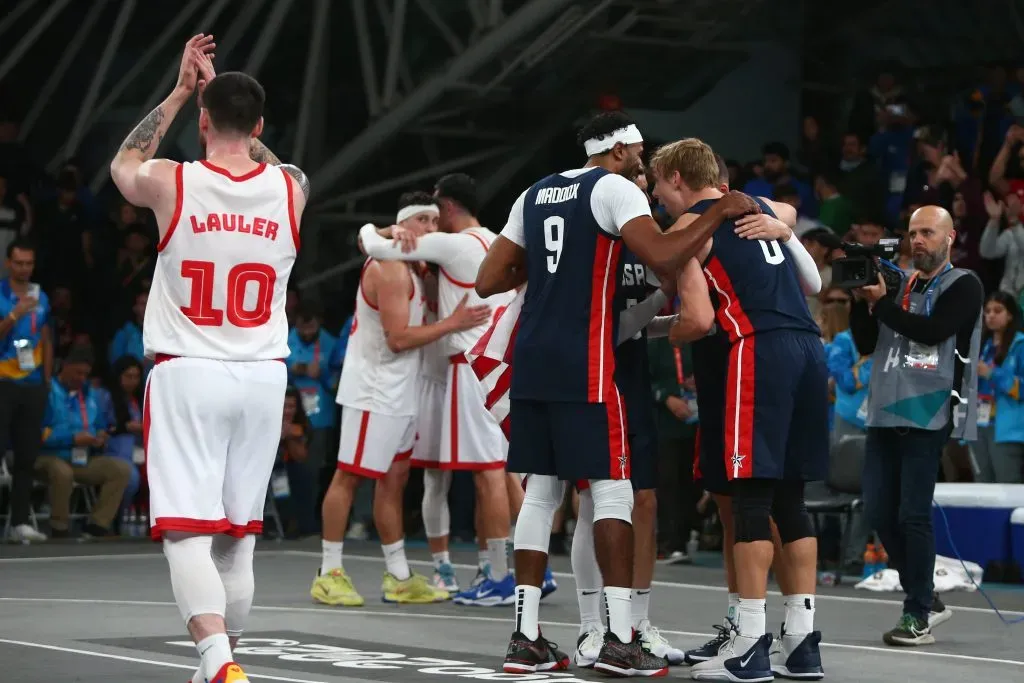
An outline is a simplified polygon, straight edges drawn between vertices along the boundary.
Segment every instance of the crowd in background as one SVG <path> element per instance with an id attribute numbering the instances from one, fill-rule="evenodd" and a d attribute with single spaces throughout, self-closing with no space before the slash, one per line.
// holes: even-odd
<path id="1" fill-rule="evenodd" d="M 845 125 L 805 116 L 796 148 L 772 141 L 749 163 L 728 161 L 731 187 L 792 204 L 800 215 L 795 231 L 817 261 L 825 286 L 808 304 L 821 326 L 832 380 L 835 438 L 862 432 L 871 360 L 859 352 L 849 330 L 850 292 L 831 287 L 831 261 L 842 254 L 842 241 L 873 244 L 888 236 L 903 236 L 911 211 L 924 204 L 940 204 L 950 211 L 956 227 L 953 263 L 977 271 L 987 289 L 980 394 L 988 407 L 977 443 L 950 445 L 943 465 L 945 480 L 1020 483 L 1024 464 L 1024 409 L 1019 390 L 1024 371 L 1021 299 L 1024 280 L 1024 71 L 993 68 L 982 85 L 968 93 L 951 93 L 947 118 L 921 114 L 913 89 L 886 72 L 856 99 Z M 33 526 L 29 510 L 49 520 L 39 525 L 50 537 L 145 534 L 146 494 L 142 418 L 145 378 L 152 365 L 143 355 L 142 324 L 156 256 L 157 233 L 148 213 L 123 202 L 107 207 L 89 192 L 76 161 L 68 160 L 54 177 L 46 175 L 17 143 L 17 122 L 0 121 L 0 250 L 7 256 L 0 268 L 0 312 L 14 319 L 0 339 L 0 387 L 39 387 L 39 411 L 0 405 L 0 453 L 10 448 L 0 471 L 0 508 L 10 527 Z M 282 525 L 268 524 L 268 532 L 291 538 L 318 534 L 320 501 L 335 465 L 339 416 L 334 397 L 352 319 L 325 321 L 315 297 L 291 292 L 288 300 L 291 385 L 283 414 L 279 455 L 268 497 Z M 707 501 L 689 482 L 695 434 L 698 424 L 689 349 L 671 347 L 666 340 L 651 340 L 652 401 L 657 405 L 665 492 L 660 491 L 659 546 L 662 556 L 683 561 L 697 534 L 706 546 L 715 544 Z M 451 496 L 453 538 L 473 539 L 473 487 L 456 476 Z M 372 533 L 372 488 L 364 487 L 358 496 L 348 536 L 362 539 Z M 41 290 L 34 310 L 16 310 L 19 293 L 11 289 L 26 270 Z M 10 484 L 19 472 L 34 479 L 25 513 Z M 414 476 L 408 491 L 409 535 L 418 530 L 419 490 Z M 29 363 L 18 347 L 25 341 L 50 348 Z M 896 265 L 910 271 L 909 241 L 904 241 Z M 564 548 L 564 528 L 553 539 L 553 553 Z"/>

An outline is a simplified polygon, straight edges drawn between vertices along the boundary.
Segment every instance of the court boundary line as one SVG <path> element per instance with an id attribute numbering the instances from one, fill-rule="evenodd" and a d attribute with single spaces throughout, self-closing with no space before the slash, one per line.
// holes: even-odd
<path id="1" fill-rule="evenodd" d="M 418 612 L 373 610 L 362 608 L 338 609 L 327 607 L 312 607 L 253 605 L 252 610 L 257 611 L 288 613 L 313 613 L 338 617 L 357 617 L 361 616 L 481 622 L 509 624 L 511 620 L 506 617 L 489 617 L 470 615 L 439 614 Z M 1024 660 L 1013 660 L 952 653 L 880 647 L 845 643 L 822 642 L 821 647 L 881 653 L 892 655 L 927 657 L 1007 665 L 1024 667 Z M 126 600 L 0 597 L 0 603 L 6 602 L 88 604 L 101 605 L 152 607 L 178 607 L 172 602 Z M 715 634 L 663 629 L 658 629 L 661 633 L 686 637 L 709 638 Z M 540 625 L 578 630 L 579 624 L 542 620 Z M 307 681 L 300 681 L 297 683 L 318 683 Z"/>
<path id="2" fill-rule="evenodd" d="M 163 553 L 124 553 L 126 554 L 74 555 L 22 558 L 0 558 L 0 564 L 16 564 L 51 561 L 58 562 L 69 562 L 87 560 L 101 560 L 144 559 L 164 558 Z M 896 600 L 868 597 L 825 594 L 817 594 L 816 601 L 826 601 L 873 604 L 891 606 L 902 606 L 902 600 Z M 651 585 L 655 587 L 682 589 L 722 593 L 727 592 L 727 588 L 723 586 L 696 584 L 681 582 L 654 580 Z M 276 555 L 321 558 L 321 553 L 314 551 L 279 549 L 265 549 L 256 551 L 258 555 Z M 990 607 L 950 605 L 953 610 L 971 613 L 996 615 Z M 354 554 L 346 554 L 343 559 L 364 562 L 382 562 L 382 557 L 374 555 Z M 433 563 L 429 560 L 408 559 L 410 566 L 432 567 Z M 452 563 L 454 568 L 472 570 L 478 569 L 477 565 L 462 563 Z M 1024 616 L 1024 611 L 1012 610 L 1000 610 L 1002 614 L 1009 616 Z M 555 578 L 574 579 L 572 572 L 553 572 Z M 773 597 L 782 597 L 782 592 L 769 590 L 767 594 Z"/>
<path id="3" fill-rule="evenodd" d="M 48 650 L 80 655 L 96 657 L 128 662 L 146 664 L 168 668 L 183 669 L 193 671 L 197 669 L 195 665 L 177 663 L 94 651 L 42 643 L 0 638 L 0 644 Z M 302 679 L 263 674 L 254 674 L 247 671 L 246 676 L 253 679 L 261 679 L 291 683 L 324 683 L 326 682 L 307 679 Z"/>

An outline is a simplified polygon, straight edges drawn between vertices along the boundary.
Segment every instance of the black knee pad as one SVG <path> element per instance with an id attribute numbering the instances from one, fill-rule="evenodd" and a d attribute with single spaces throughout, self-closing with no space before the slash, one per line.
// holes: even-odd
<path id="1" fill-rule="evenodd" d="M 804 481 L 778 481 L 771 509 L 771 513 L 777 527 L 781 541 L 783 545 L 805 538 L 814 537 L 814 531 L 811 519 L 806 509 L 804 495 Z"/>
<path id="2" fill-rule="evenodd" d="M 773 498 L 775 491 L 775 482 L 771 480 L 750 479 L 742 480 L 732 481 L 732 506 L 735 542 L 740 543 L 763 541 L 771 541 L 771 514 Z"/>

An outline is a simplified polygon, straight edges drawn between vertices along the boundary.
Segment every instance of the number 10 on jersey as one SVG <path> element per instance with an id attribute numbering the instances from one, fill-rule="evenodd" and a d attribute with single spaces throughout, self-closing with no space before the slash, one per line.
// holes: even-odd
<path id="1" fill-rule="evenodd" d="M 231 325 L 242 328 L 253 328 L 267 323 L 271 317 L 271 307 L 277 273 L 270 265 L 257 263 L 241 263 L 231 268 L 227 277 L 227 288 L 224 311 L 213 307 L 216 264 L 208 261 L 184 260 L 181 265 L 181 276 L 191 281 L 191 293 L 189 305 L 181 307 L 182 313 L 197 326 L 223 326 L 225 314 Z M 255 304 L 250 310 L 245 307 L 246 290 L 250 282 L 256 286 Z"/>
<path id="2" fill-rule="evenodd" d="M 559 216 L 549 216 L 543 223 L 545 245 L 546 249 L 549 253 L 546 260 L 549 273 L 556 273 L 563 247 L 564 229 L 564 219 Z"/>

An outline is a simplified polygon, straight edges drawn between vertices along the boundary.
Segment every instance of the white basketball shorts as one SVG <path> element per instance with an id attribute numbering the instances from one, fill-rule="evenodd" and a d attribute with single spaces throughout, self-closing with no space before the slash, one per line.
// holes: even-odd
<path id="1" fill-rule="evenodd" d="M 438 468 L 440 460 L 440 446 L 442 415 L 446 386 L 445 382 L 440 382 L 429 379 L 422 379 L 420 383 L 419 410 L 416 420 L 416 434 L 411 463 L 414 467 Z"/>
<path id="2" fill-rule="evenodd" d="M 222 533 L 237 537 L 261 533 L 266 495 L 280 440 L 287 375 L 285 363 L 275 360 L 242 362 L 178 357 L 159 361 L 148 376 L 144 409 L 144 439 L 150 495 L 151 537 L 159 541 L 165 531 L 205 534 Z"/>
<path id="3" fill-rule="evenodd" d="M 383 478 L 393 463 L 411 459 L 416 431 L 416 418 L 412 416 L 396 416 L 367 411 L 342 405 L 341 430 L 337 469 L 371 479 Z"/>
<path id="4" fill-rule="evenodd" d="M 480 470 L 504 468 L 508 450 L 507 442 L 498 424 L 486 408 L 486 396 L 484 389 L 463 356 L 455 356 L 455 361 L 449 364 L 448 377 L 442 413 L 440 456 L 440 468 L 454 470 Z"/>

